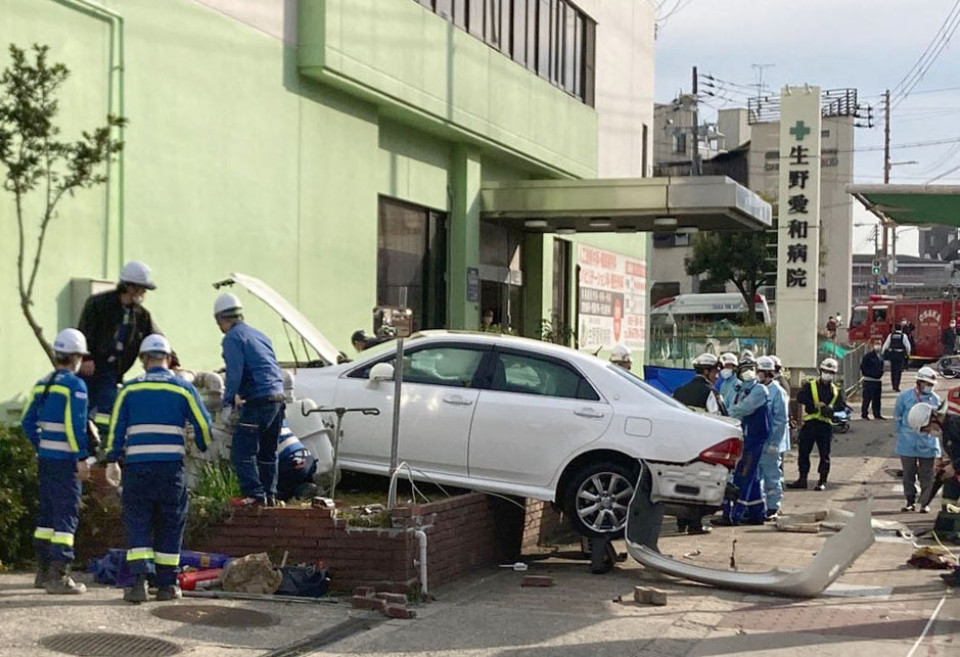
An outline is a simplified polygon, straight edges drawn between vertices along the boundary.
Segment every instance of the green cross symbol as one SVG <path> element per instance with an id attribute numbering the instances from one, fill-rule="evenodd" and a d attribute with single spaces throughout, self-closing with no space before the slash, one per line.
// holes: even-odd
<path id="1" fill-rule="evenodd" d="M 803 121 L 799 120 L 794 127 L 789 128 L 789 132 L 791 135 L 795 135 L 798 141 L 802 141 L 805 136 L 811 132 L 811 128 L 807 127 Z"/>

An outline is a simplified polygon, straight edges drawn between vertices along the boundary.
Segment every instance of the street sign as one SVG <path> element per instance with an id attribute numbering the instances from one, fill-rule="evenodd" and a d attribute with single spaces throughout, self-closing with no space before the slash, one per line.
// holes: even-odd
<path id="1" fill-rule="evenodd" d="M 888 285 L 889 283 L 888 279 L 885 277 L 881 277 L 879 280 L 879 284 L 884 287 Z"/>

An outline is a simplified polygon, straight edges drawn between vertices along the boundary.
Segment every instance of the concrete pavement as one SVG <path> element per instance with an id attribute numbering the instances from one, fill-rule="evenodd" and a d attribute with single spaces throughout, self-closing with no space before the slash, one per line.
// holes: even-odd
<path id="1" fill-rule="evenodd" d="M 813 600 L 795 601 L 719 590 L 678 580 L 660 578 L 628 560 L 606 575 L 590 575 L 587 562 L 573 558 L 577 545 L 556 546 L 525 558 L 532 574 L 552 575 L 557 585 L 551 588 L 521 588 L 522 573 L 485 567 L 455 584 L 433 592 L 438 600 L 417 608 L 418 617 L 411 621 L 388 620 L 343 606 L 184 600 L 164 606 L 197 610 L 194 619 L 217 610 L 196 608 L 203 605 L 265 613 L 271 625 L 259 626 L 251 620 L 238 627 L 213 627 L 155 617 L 156 602 L 136 607 L 122 603 L 119 590 L 96 588 L 80 598 L 56 598 L 31 589 L 28 575 L 0 575 L 0 655 L 58 655 L 38 643 L 58 632 L 115 632 L 174 641 L 189 655 L 423 655 L 449 657 L 711 656 L 716 655 L 787 656 L 814 652 L 821 657 L 869 654 L 873 657 L 960 655 L 960 595 L 943 587 L 936 571 L 917 570 L 905 565 L 914 547 L 897 539 L 876 542 L 824 596 Z M 830 486 L 826 491 L 787 491 L 785 513 L 844 507 L 872 495 L 874 516 L 902 521 L 917 530 L 932 526 L 936 514 L 901 514 L 902 496 L 893 449 L 893 423 L 855 420 L 850 434 L 836 436 Z M 802 568 L 828 536 L 787 533 L 764 527 L 718 528 L 709 536 L 665 535 L 660 548 L 674 557 L 717 568 L 728 568 L 735 540 L 737 564 L 741 570 L 766 570 L 774 566 Z M 631 601 L 634 585 L 653 585 L 668 592 L 667 607 L 640 607 Z M 883 413 L 892 418 L 893 394 L 886 390 Z M 797 476 L 794 453 L 786 462 L 787 479 Z M 912 371 L 905 376 L 904 389 L 913 382 Z M 277 650 L 303 640 L 298 649 Z"/>

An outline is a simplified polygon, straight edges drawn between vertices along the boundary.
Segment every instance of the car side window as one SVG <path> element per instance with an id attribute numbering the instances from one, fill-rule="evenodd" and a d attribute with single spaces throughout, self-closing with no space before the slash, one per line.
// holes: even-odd
<path id="1" fill-rule="evenodd" d="M 490 387 L 497 391 L 594 401 L 600 401 L 599 395 L 585 378 L 572 368 L 556 361 L 537 357 L 510 353 L 498 353 L 494 365 L 494 370 Z"/>
<path id="2" fill-rule="evenodd" d="M 405 353 L 403 379 L 404 383 L 414 383 L 455 387 L 471 387 L 476 373 L 487 351 L 451 346 L 438 346 Z M 350 374 L 350 378 L 369 378 L 369 373 L 375 362 Z M 376 361 L 395 365 L 395 356 Z"/>

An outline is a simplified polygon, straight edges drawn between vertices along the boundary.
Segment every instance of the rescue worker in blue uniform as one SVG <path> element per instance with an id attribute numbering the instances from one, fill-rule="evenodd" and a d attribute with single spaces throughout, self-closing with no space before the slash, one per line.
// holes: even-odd
<path id="1" fill-rule="evenodd" d="M 719 360 L 721 368 L 717 382 L 715 383 L 725 407 L 728 411 L 732 406 L 738 383 L 737 370 L 739 363 L 737 356 L 732 353 L 728 352 L 721 355 Z"/>
<path id="2" fill-rule="evenodd" d="M 78 322 L 78 328 L 86 337 L 90 352 L 84 359 L 80 372 L 88 387 L 89 401 L 88 411 L 90 420 L 94 422 L 102 436 L 106 435 L 119 386 L 124 376 L 136 361 L 140 344 L 150 334 L 161 333 L 148 310 L 142 306 L 146 291 L 156 289 L 149 266 L 141 262 L 132 261 L 123 266 L 116 289 L 94 295 L 87 299 Z"/>
<path id="3" fill-rule="evenodd" d="M 148 579 L 155 577 L 158 602 L 181 597 L 177 581 L 180 553 L 187 514 L 187 490 L 184 464 L 186 428 L 188 422 L 193 426 L 195 444 L 203 452 L 210 445 L 210 418 L 196 389 L 169 370 L 172 350 L 168 341 L 162 335 L 151 335 L 144 340 L 140 348 L 140 358 L 146 373 L 126 383 L 120 392 L 113 413 L 107 443 L 107 481 L 116 487 L 120 485 L 121 471 L 117 461 L 123 459 L 123 518 L 128 546 L 126 558 L 131 572 L 137 575 L 136 583 L 124 592 L 124 600 L 135 603 L 146 602 Z"/>
<path id="4" fill-rule="evenodd" d="M 819 480 L 813 489 L 817 491 L 825 490 L 830 468 L 830 457 L 833 433 L 833 412 L 847 408 L 843 392 L 833 382 L 838 369 L 838 362 L 832 358 L 824 358 L 819 367 L 820 374 L 818 378 L 810 380 L 801 386 L 797 395 L 797 401 L 804 409 L 803 421 L 798 438 L 798 462 L 799 476 L 797 480 L 786 485 L 788 489 L 806 489 L 808 485 L 808 476 L 811 466 L 810 458 L 814 445 L 818 447 L 819 459 L 818 470 Z"/>
<path id="5" fill-rule="evenodd" d="M 941 401 L 933 391 L 937 381 L 937 372 L 926 365 L 920 369 L 917 374 L 915 387 L 904 391 L 897 397 L 894 413 L 897 440 L 895 450 L 901 461 L 903 472 L 902 481 L 905 503 L 901 510 L 907 512 L 918 510 L 924 513 L 929 512 L 929 505 L 935 481 L 935 459 L 941 455 L 940 445 L 936 437 L 913 430 L 908 423 L 909 413 L 913 406 L 922 403 L 938 407 Z M 917 482 L 920 488 L 919 505 L 917 495 Z"/>
<path id="6" fill-rule="evenodd" d="M 43 588 L 50 594 L 78 594 L 85 592 L 85 585 L 75 582 L 70 575 L 70 567 L 75 558 L 74 539 L 79 520 L 81 480 L 89 478 L 87 434 L 87 386 L 76 374 L 87 351 L 85 336 L 75 329 L 65 329 L 56 336 L 53 345 L 56 370 L 38 381 L 32 390 L 22 420 L 23 431 L 38 452 L 39 500 L 33 544 L 39 565 L 33 587 Z"/>
<path id="7" fill-rule="evenodd" d="M 783 475 L 782 464 L 783 454 L 790 450 L 788 418 L 788 404 L 786 394 L 777 382 L 776 364 L 772 357 L 764 356 L 757 360 L 758 381 L 767 387 L 768 401 L 771 417 L 771 430 L 770 435 L 764 446 L 759 465 L 765 503 L 767 519 L 775 519 L 779 514 L 783 493 Z"/>
<path id="8" fill-rule="evenodd" d="M 278 447 L 278 475 L 277 496 L 279 500 L 286 501 L 295 498 L 312 498 L 317 494 L 317 488 L 313 481 L 318 467 L 317 459 L 300 441 L 284 420 L 281 431 Z M 294 377 L 288 370 L 282 370 L 285 403 L 294 403 Z"/>
<path id="9" fill-rule="evenodd" d="M 217 298 L 214 305 L 214 316 L 224 337 L 222 343 L 223 356 L 226 367 L 222 420 L 228 427 L 234 414 L 238 415 L 231 453 L 243 497 L 233 503 L 242 506 L 275 504 L 277 492 L 277 450 L 281 428 L 285 417 L 282 375 L 270 339 L 243 321 L 242 304 L 234 294 L 224 293 Z"/>
<path id="10" fill-rule="evenodd" d="M 771 431 L 771 420 L 767 388 L 757 381 L 756 364 L 752 359 L 740 361 L 738 371 L 740 382 L 737 386 L 732 404 L 728 411 L 730 416 L 741 420 L 744 437 L 743 453 L 733 473 L 733 483 L 740 492 L 736 501 L 725 499 L 723 503 L 723 517 L 716 523 L 725 526 L 744 524 L 763 524 L 766 515 L 759 471 L 759 461 Z"/>

